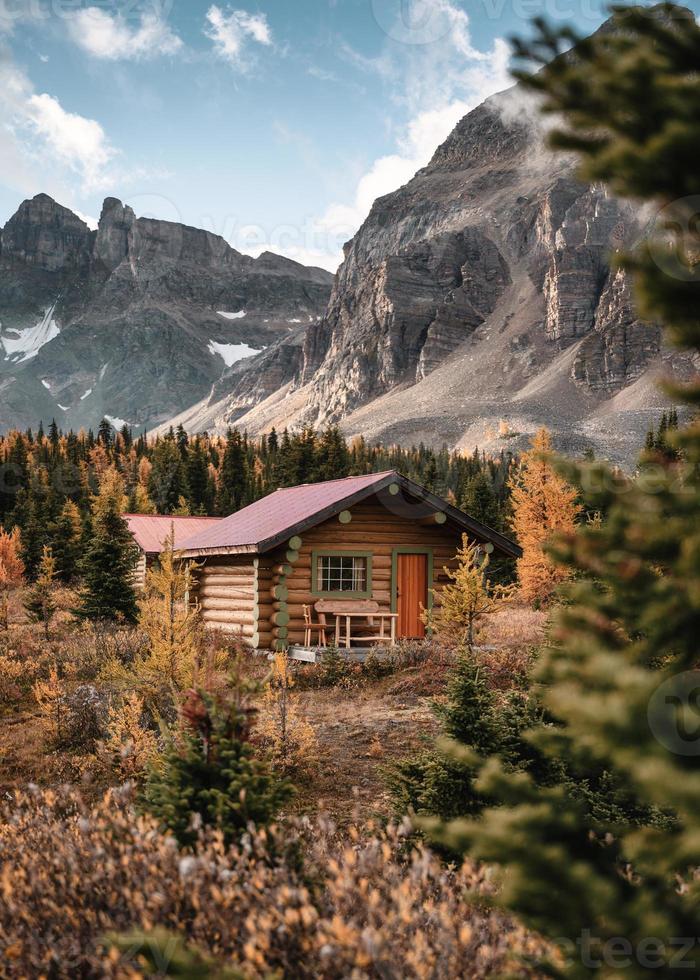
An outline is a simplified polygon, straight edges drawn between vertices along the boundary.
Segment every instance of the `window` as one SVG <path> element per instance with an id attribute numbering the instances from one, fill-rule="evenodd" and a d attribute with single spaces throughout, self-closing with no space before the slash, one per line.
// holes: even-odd
<path id="1" fill-rule="evenodd" d="M 318 593 L 351 593 L 355 596 L 367 597 L 371 591 L 370 568 L 370 556 L 366 554 L 315 554 L 313 592 Z"/>

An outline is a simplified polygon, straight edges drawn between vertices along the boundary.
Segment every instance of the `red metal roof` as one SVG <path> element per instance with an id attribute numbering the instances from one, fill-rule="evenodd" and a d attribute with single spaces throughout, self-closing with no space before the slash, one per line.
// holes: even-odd
<path id="1" fill-rule="evenodd" d="M 517 557 L 522 553 L 518 545 L 395 471 L 388 471 L 313 484 L 307 484 L 278 490 L 193 535 L 180 547 L 184 554 L 190 557 L 231 553 L 264 553 L 282 545 L 290 538 L 376 493 L 386 492 L 397 504 L 389 508 L 395 513 L 402 513 L 409 520 L 417 520 L 440 511 L 455 525 L 479 540 L 491 542 L 504 553 Z M 405 495 L 405 499 L 413 501 L 408 511 L 400 506 L 400 498 L 394 495 L 393 483 Z"/>
<path id="2" fill-rule="evenodd" d="M 156 554 L 162 551 L 164 542 L 174 526 L 175 544 L 176 550 L 181 548 L 186 540 L 205 531 L 214 525 L 220 523 L 222 519 L 216 517 L 180 516 L 145 514 L 122 514 L 136 542 L 140 549 L 149 554 Z"/>
<path id="3" fill-rule="evenodd" d="M 294 533 L 297 526 L 334 507 L 341 509 L 344 502 L 357 494 L 387 482 L 397 476 L 393 470 L 378 473 L 280 489 L 257 501 L 221 521 L 217 526 L 206 529 L 187 541 L 186 552 L 209 550 L 215 552 L 217 548 L 257 551 L 275 546 L 277 539 L 282 539 Z"/>

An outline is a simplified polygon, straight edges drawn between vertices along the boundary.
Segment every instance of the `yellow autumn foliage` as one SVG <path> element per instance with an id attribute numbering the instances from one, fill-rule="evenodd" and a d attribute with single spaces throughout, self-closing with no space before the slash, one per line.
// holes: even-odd
<path id="1" fill-rule="evenodd" d="M 450 580 L 437 595 L 433 593 L 437 606 L 423 614 L 426 624 L 439 635 L 459 633 L 463 642 L 470 647 L 474 644 L 476 628 L 484 616 L 498 611 L 515 597 L 515 587 L 494 584 L 488 577 L 489 554 L 485 553 L 478 542 L 470 542 L 467 535 L 463 535 L 461 546 L 456 555 L 457 566 L 455 570 L 445 567 L 443 572 Z"/>
<path id="2" fill-rule="evenodd" d="M 546 429 L 542 427 L 533 438 L 530 450 L 522 454 L 519 467 L 510 483 L 513 512 L 511 525 L 523 553 L 517 564 L 522 597 L 528 602 L 543 602 L 549 599 L 558 585 L 568 577 L 568 571 L 555 563 L 546 553 L 545 545 L 557 533 L 572 534 L 582 508 L 577 500 L 577 490 L 566 482 L 553 468 L 547 457 L 552 451 L 551 437 Z"/>
<path id="3" fill-rule="evenodd" d="M 108 723 L 108 737 L 103 744 L 102 750 L 122 778 L 138 781 L 143 778 L 149 767 L 154 764 L 158 756 L 158 741 L 155 732 L 143 723 L 144 707 L 143 699 L 134 692 L 129 692 L 120 705 L 110 707 Z"/>
<path id="4" fill-rule="evenodd" d="M 126 665 L 114 659 L 107 664 L 103 672 L 105 679 L 137 692 L 153 714 L 171 714 L 180 694 L 192 687 L 205 686 L 212 673 L 225 668 L 227 657 L 225 653 L 215 654 L 213 664 L 211 655 L 205 657 L 203 628 L 198 606 L 190 600 L 194 582 L 191 564 L 180 560 L 174 549 L 174 533 L 171 529 L 158 560 L 147 572 L 143 597 L 140 603 L 139 625 L 147 639 L 146 649 L 138 653 L 132 664 Z"/>

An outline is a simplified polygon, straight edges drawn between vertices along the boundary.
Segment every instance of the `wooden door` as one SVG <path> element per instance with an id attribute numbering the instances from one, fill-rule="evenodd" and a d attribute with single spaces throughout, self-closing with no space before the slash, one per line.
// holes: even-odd
<path id="1" fill-rule="evenodd" d="M 421 638 L 425 636 L 425 625 L 422 621 L 422 614 L 428 603 L 428 556 L 424 554 L 398 554 L 396 583 L 397 593 L 397 636 L 407 638 Z"/>

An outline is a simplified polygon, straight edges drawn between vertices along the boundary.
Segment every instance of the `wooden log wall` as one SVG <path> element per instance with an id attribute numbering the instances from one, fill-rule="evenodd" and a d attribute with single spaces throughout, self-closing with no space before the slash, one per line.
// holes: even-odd
<path id="1" fill-rule="evenodd" d="M 272 604 L 272 648 L 280 648 L 290 644 L 302 644 L 304 639 L 303 604 L 313 605 L 319 597 L 312 595 L 312 552 L 320 551 L 372 552 L 372 597 L 385 611 L 391 608 L 392 555 L 395 548 L 433 549 L 433 580 L 428 586 L 435 591 L 435 602 L 439 605 L 439 591 L 449 581 L 443 567 L 455 568 L 455 553 L 460 545 L 462 532 L 447 522 L 436 520 L 413 521 L 390 512 L 374 498 L 343 512 L 342 518 L 335 516 L 291 541 L 272 556 L 272 587 L 281 587 Z"/>
<path id="2" fill-rule="evenodd" d="M 197 584 L 194 593 L 201 609 L 202 618 L 207 627 L 237 634 L 248 644 L 252 645 L 254 635 L 257 631 L 257 614 L 256 603 L 257 593 L 258 559 L 250 555 L 231 555 L 218 558 L 207 558 L 197 574 Z"/>
<path id="3" fill-rule="evenodd" d="M 134 587 L 138 590 L 143 590 L 145 586 L 145 582 L 147 565 L 147 560 L 144 552 L 139 552 L 139 558 L 133 569 L 132 578 Z"/>

